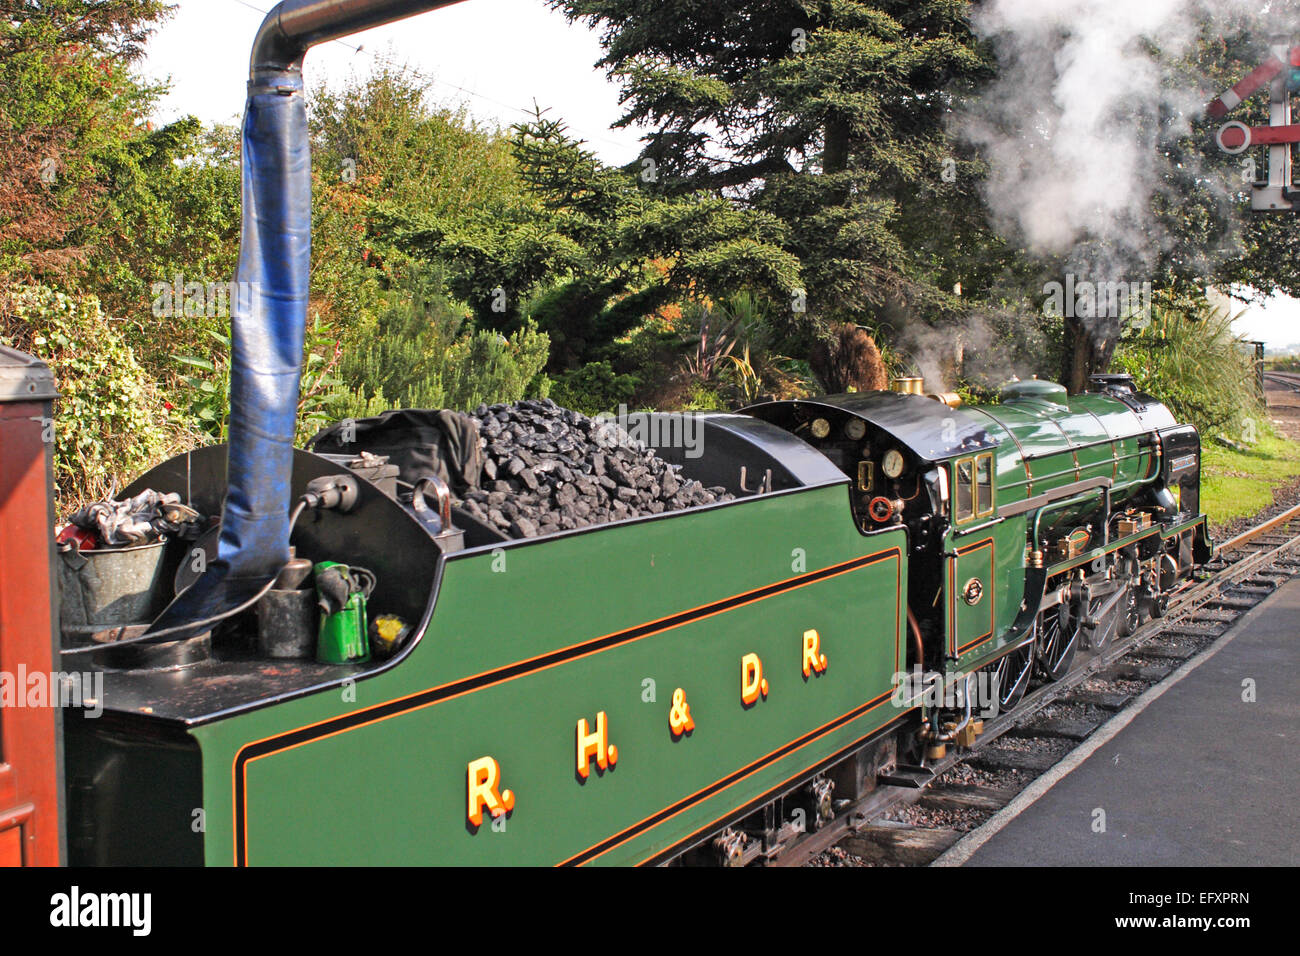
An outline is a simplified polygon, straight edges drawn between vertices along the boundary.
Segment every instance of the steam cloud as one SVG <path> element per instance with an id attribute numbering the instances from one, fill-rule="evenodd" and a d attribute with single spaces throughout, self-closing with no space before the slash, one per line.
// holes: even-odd
<path id="1" fill-rule="evenodd" d="M 1191 120 L 1201 113 L 1209 96 L 1200 85 L 1173 74 L 1171 64 L 1190 50 L 1206 17 L 1221 21 L 1262 10 L 1264 0 L 989 0 L 973 16 L 976 32 L 993 43 L 999 62 L 999 77 L 958 123 L 958 133 L 977 146 L 990 168 L 985 195 L 1001 231 L 1024 241 L 1032 252 L 1067 258 L 1083 272 L 1116 274 L 1150 265 L 1169 241 L 1149 215 L 1151 197 L 1162 185 L 1161 145 L 1189 134 Z"/>
<path id="2" fill-rule="evenodd" d="M 1207 20 L 1226 30 L 1246 17 L 1265 15 L 1272 0 L 986 0 L 971 17 L 976 34 L 991 42 L 998 60 L 998 77 L 955 120 L 955 134 L 975 146 L 989 168 L 984 193 L 998 231 L 1034 255 L 1055 258 L 1080 279 L 1098 282 L 1143 281 L 1173 241 L 1152 214 L 1151 198 L 1167 186 L 1168 162 L 1162 147 L 1188 136 L 1209 99 L 1220 93 L 1177 67 L 1192 50 Z M 969 348 L 981 359 L 978 378 L 1029 374 L 1004 351 L 1004 324 L 993 315 L 970 317 L 955 354 Z M 916 364 L 940 374 L 954 360 L 953 344 L 910 328 Z M 1232 191 L 1241 185 L 1193 168 L 1195 182 L 1224 210 L 1237 201 Z M 1079 317 L 1096 343 L 1119 336 L 1121 315 Z M 1209 254 L 1221 255 L 1236 251 L 1225 247 Z"/>

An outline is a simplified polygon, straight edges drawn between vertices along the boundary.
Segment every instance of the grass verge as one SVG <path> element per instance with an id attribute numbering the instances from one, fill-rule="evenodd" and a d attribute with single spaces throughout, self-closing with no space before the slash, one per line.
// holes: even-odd
<path id="1" fill-rule="evenodd" d="M 1264 434 L 1259 442 L 1245 450 L 1232 449 L 1207 440 L 1204 446 L 1201 497 L 1201 508 L 1209 516 L 1211 527 L 1220 527 L 1238 519 L 1258 514 L 1275 503 L 1274 492 L 1300 475 L 1300 444 L 1284 438 L 1270 431 Z"/>

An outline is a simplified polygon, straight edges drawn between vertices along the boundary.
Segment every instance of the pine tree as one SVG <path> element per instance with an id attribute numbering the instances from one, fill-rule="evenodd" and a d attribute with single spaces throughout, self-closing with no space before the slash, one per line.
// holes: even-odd
<path id="1" fill-rule="evenodd" d="M 710 0 L 550 0 L 568 16 L 600 28 L 606 56 L 600 62 L 622 85 L 627 109 L 619 124 L 642 123 L 650 128 L 642 160 L 652 162 L 662 189 L 670 194 L 708 188 L 779 217 L 790 228 L 786 248 L 802 261 L 807 302 L 796 296 L 791 308 L 819 318 L 863 321 L 889 302 L 927 302 L 938 309 L 954 305 L 940 292 L 949 277 L 934 274 L 929 262 L 899 239 L 904 207 L 941 188 L 942 163 L 951 155 L 943 126 L 952 91 L 987 70 L 966 23 L 969 4 L 960 0 L 763 0 Z"/>

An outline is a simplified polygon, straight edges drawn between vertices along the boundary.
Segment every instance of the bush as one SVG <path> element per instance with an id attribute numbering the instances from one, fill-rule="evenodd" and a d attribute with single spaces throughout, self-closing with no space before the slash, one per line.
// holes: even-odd
<path id="1" fill-rule="evenodd" d="M 607 412 L 616 412 L 620 404 L 625 405 L 631 402 L 641 380 L 630 374 L 617 374 L 609 362 L 590 362 L 576 370 L 561 375 L 554 383 L 551 397 L 560 406 L 591 415 Z"/>
<path id="2" fill-rule="evenodd" d="M 484 330 L 459 340 L 447 353 L 443 365 L 443 379 L 446 396 L 444 402 L 445 407 L 469 411 L 481 404 L 509 403 L 524 398 L 544 398 L 549 396 L 552 381 L 542 373 L 549 356 L 549 337 L 538 329 L 532 321 L 526 321 L 523 328 L 507 339 L 498 333 Z"/>
<path id="3" fill-rule="evenodd" d="M 337 417 L 369 417 L 397 407 L 471 409 L 481 404 L 511 403 L 522 398 L 548 398 L 551 382 L 543 373 L 549 354 L 549 339 L 531 321 L 509 338 L 488 330 L 467 334 L 449 341 L 435 332 L 415 333 L 413 338 L 380 335 L 343 360 L 343 388 L 331 402 Z"/>
<path id="4" fill-rule="evenodd" d="M 456 341 L 466 317 L 464 311 L 442 295 L 438 287 L 438 276 L 411 281 L 399 296 L 369 327 L 349 334 L 339 371 L 340 377 L 349 389 L 360 394 L 373 396 L 380 404 L 391 403 L 386 407 L 441 408 L 445 403 L 445 391 L 442 374 L 448 352 Z M 355 407 L 349 413 L 366 411 Z"/>
<path id="5" fill-rule="evenodd" d="M 142 369 L 117 326 L 103 315 L 98 299 L 92 296 L 75 298 L 42 286 L 17 290 L 1 313 L 0 341 L 41 358 L 52 368 L 61 397 L 56 403 L 54 427 L 56 484 L 62 512 L 79 502 L 104 498 L 117 485 L 161 459 L 184 438 L 183 431 L 170 419 L 170 408 L 157 386 Z"/>
<path id="6" fill-rule="evenodd" d="M 1113 369 L 1131 374 L 1139 388 L 1168 405 L 1180 421 L 1192 422 L 1205 437 L 1227 434 L 1234 438 L 1257 434 L 1256 423 L 1265 415 L 1256 388 L 1256 376 L 1252 357 L 1241 350 L 1240 339 L 1231 332 L 1232 318 L 1226 311 L 1215 309 L 1207 302 L 1185 303 L 1169 300 L 1153 309 L 1149 327 L 1128 330 L 1114 356 Z"/>

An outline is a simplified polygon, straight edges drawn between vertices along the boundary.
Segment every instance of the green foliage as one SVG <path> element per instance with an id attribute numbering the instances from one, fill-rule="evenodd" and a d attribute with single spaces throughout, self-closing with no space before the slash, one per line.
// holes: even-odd
<path id="1" fill-rule="evenodd" d="M 8 3 L 0 20 L 0 201 L 0 277 L 38 278 L 64 275 L 88 258 L 86 245 L 107 195 L 100 163 L 116 154 L 135 133 L 136 121 L 151 104 L 157 91 L 137 84 L 129 74 L 130 63 L 140 55 L 142 41 L 166 11 L 160 0 L 53 0 L 44 4 Z"/>
<path id="2" fill-rule="evenodd" d="M 471 409 L 482 403 L 514 402 L 524 397 L 546 397 L 550 382 L 542 373 L 549 355 L 549 339 L 529 321 L 510 338 L 489 330 L 467 331 L 466 307 L 451 300 L 443 291 L 441 271 L 419 271 L 389 298 L 391 303 L 376 321 L 350 334 L 337 371 L 346 396 L 336 413 L 340 416 L 366 417 L 394 407 Z"/>
<path id="3" fill-rule="evenodd" d="M 3 343 L 38 356 L 52 368 L 61 397 L 55 404 L 54 434 L 56 483 L 62 511 L 71 503 L 103 497 L 119 482 L 156 461 L 177 437 L 177 428 L 169 422 L 169 408 L 122 335 L 119 324 L 108 320 L 94 296 L 76 298 L 42 286 L 19 290 L 8 305 L 0 336 Z"/>
<path id="4" fill-rule="evenodd" d="M 218 352 L 211 358 L 196 356 L 173 356 L 175 362 L 204 374 L 182 375 L 182 380 L 191 392 L 188 414 L 195 420 L 202 431 L 217 443 L 226 441 L 228 435 L 230 371 L 229 355 L 231 347 L 230 337 L 211 331 L 210 336 L 218 346 Z"/>
<path id="5" fill-rule="evenodd" d="M 724 411 L 729 410 L 731 406 L 719 387 L 710 387 L 701 383 L 696 383 L 690 387 L 686 399 L 682 405 L 682 410 L 689 411 Z"/>
<path id="6" fill-rule="evenodd" d="M 482 330 L 461 339 L 448 351 L 443 369 L 447 407 L 463 410 L 472 409 L 483 403 L 492 404 L 513 402 L 525 398 L 548 398 L 551 382 L 543 373 L 549 354 L 549 338 L 530 321 L 526 321 L 524 327 L 508 338 L 490 330 Z"/>
<path id="7" fill-rule="evenodd" d="M 684 362 L 684 370 L 690 378 L 704 385 L 714 383 L 731 355 L 738 342 L 737 333 L 739 320 L 728 315 L 724 309 L 715 309 L 705 306 L 695 310 L 699 316 L 698 333 L 694 340 L 695 347 L 692 353 L 687 355 Z"/>
<path id="8" fill-rule="evenodd" d="M 506 139 L 497 130 L 479 125 L 462 109 L 440 107 L 429 96 L 430 83 L 401 67 L 383 65 L 366 78 L 351 78 L 336 90 L 322 86 L 312 91 L 310 116 L 313 145 L 314 202 L 312 288 L 328 319 L 341 327 L 380 313 L 391 277 L 405 272 L 407 255 L 394 246 L 389 220 L 414 212 L 452 228 L 486 209 L 519 203 L 522 192 Z"/>
<path id="9" fill-rule="evenodd" d="M 343 354 L 343 348 L 318 314 L 313 317 L 312 324 L 306 329 L 295 433 L 295 443 L 301 447 L 313 435 L 338 417 L 339 410 L 347 401 L 346 394 L 342 389 L 343 381 L 334 374 Z"/>
<path id="10" fill-rule="evenodd" d="M 1201 508 L 1210 518 L 1212 529 L 1232 521 L 1257 515 L 1275 503 L 1275 492 L 1289 485 L 1300 472 L 1300 445 L 1279 436 L 1268 426 L 1258 432 L 1259 442 L 1249 447 L 1232 448 L 1210 443 L 1203 446 L 1201 497 Z"/>
<path id="11" fill-rule="evenodd" d="M 401 295 L 372 323 L 350 332 L 339 372 L 344 384 L 356 393 L 382 397 L 394 407 L 421 408 L 441 408 L 445 398 L 442 371 L 447 352 L 459 337 L 465 318 L 463 307 L 458 307 L 442 294 L 436 276 L 407 283 Z"/>
<path id="12" fill-rule="evenodd" d="M 337 417 L 337 412 L 348 405 L 351 396 L 342 388 L 342 379 L 336 377 L 335 370 L 343 354 L 342 348 L 318 314 L 306 331 L 294 440 L 300 444 Z M 176 362 L 204 374 L 183 376 L 191 396 L 188 412 L 209 441 L 225 442 L 228 438 L 231 339 L 225 335 L 209 333 L 216 347 L 211 356 L 173 356 Z"/>
<path id="13" fill-rule="evenodd" d="M 1268 152 L 1258 145 L 1241 155 L 1229 155 L 1218 148 L 1214 135 L 1225 120 L 1204 115 L 1194 117 L 1191 129 L 1161 150 L 1157 170 L 1163 178 L 1152 205 L 1161 229 L 1166 231 L 1153 281 L 1188 295 L 1212 285 L 1222 288 L 1245 285 L 1257 291 L 1261 300 L 1279 291 L 1300 296 L 1300 238 L 1293 215 L 1251 215 L 1250 190 L 1243 167 L 1252 158 L 1257 165 L 1259 178 L 1267 178 Z M 1231 9 L 1216 8 L 1212 22 L 1205 22 L 1197 43 L 1182 62 L 1173 65 L 1185 87 L 1216 91 L 1230 88 L 1261 64 L 1281 24 L 1289 29 L 1300 20 L 1300 4 L 1295 0 L 1273 0 L 1266 4 L 1237 4 Z M 1267 87 L 1232 110 L 1227 118 L 1255 128 L 1271 122 Z M 1178 129 L 1189 118 L 1176 112 L 1165 120 Z"/>
<path id="14" fill-rule="evenodd" d="M 514 128 L 511 150 L 528 193 L 524 202 L 486 207 L 470 221 L 459 224 L 410 210 L 390 221 L 400 247 L 414 257 L 448 263 L 451 290 L 470 305 L 480 326 L 506 331 L 518 328 L 528 301 L 544 296 L 531 313 L 557 350 L 551 368 L 574 368 L 600 357 L 599 352 L 666 302 L 704 293 L 722 295 L 752 286 L 784 298 L 798 282 L 798 261 L 780 246 L 786 228 L 779 220 L 703 191 L 669 197 L 650 189 L 634 171 L 609 169 L 569 134 L 563 123 L 539 114 Z"/>
<path id="15" fill-rule="evenodd" d="M 628 374 L 618 374 L 610 364 L 602 361 L 590 363 L 559 376 L 553 384 L 550 397 L 559 405 L 590 415 L 607 412 L 615 413 L 620 405 L 630 405 L 641 382 L 636 376 Z"/>
<path id="16" fill-rule="evenodd" d="M 1170 407 L 1179 420 L 1194 423 L 1206 439 L 1219 435 L 1253 443 L 1263 411 L 1256 390 L 1253 357 L 1241 349 L 1241 340 L 1231 332 L 1232 318 L 1226 311 L 1214 309 L 1207 301 L 1185 302 L 1165 295 L 1161 303 L 1153 308 L 1149 327 L 1129 329 L 1116 352 L 1113 368 L 1133 375 L 1138 388 L 1155 396 Z"/>
<path id="17" fill-rule="evenodd" d="M 820 330 L 839 321 L 870 328 L 888 366 L 903 366 L 922 353 L 918 339 L 963 340 L 965 384 L 981 392 L 1009 376 L 1071 363 L 1072 327 L 1043 320 L 1035 296 L 1062 263 L 1039 261 L 995 235 L 980 197 L 981 162 L 948 137 L 945 120 L 994 68 L 969 31 L 970 3 L 947 0 L 718 0 L 550 0 L 551 5 L 603 29 L 604 65 L 624 86 L 627 121 L 647 124 L 645 155 L 625 169 L 610 168 L 543 112 L 505 132 L 431 100 L 427 81 L 396 65 L 311 94 L 314 187 L 313 320 L 305 353 L 299 437 L 329 418 L 369 415 L 393 406 L 463 407 L 545 393 L 551 385 L 560 403 L 595 412 L 618 407 L 726 408 L 762 395 L 801 397 L 811 385 L 807 357 Z M 147 121 L 162 92 L 131 73 L 149 33 L 168 13 L 162 0 L 45 0 L 7 4 L 0 20 L 0 286 L 45 285 L 73 294 L 67 307 L 44 301 L 27 307 L 75 326 L 44 341 L 75 386 L 68 394 L 76 431 L 61 437 L 60 483 L 78 493 L 136 469 L 163 441 L 220 440 L 228 412 L 228 315 L 212 313 L 166 322 L 150 310 L 158 283 L 228 281 L 239 251 L 239 130 L 184 119 L 156 129 Z M 1162 182 L 1152 209 L 1169 237 L 1152 280 L 1181 294 L 1210 282 L 1300 292 L 1300 239 L 1285 217 L 1240 218 L 1246 201 L 1238 161 L 1212 148 L 1212 128 L 1201 122 L 1157 158 Z M 1242 408 L 1257 415 L 1220 322 L 1170 300 L 1150 330 L 1129 333 L 1117 361 L 1203 429 L 1240 438 Z M 1254 12 L 1208 29 L 1183 66 L 1189 87 L 1226 88 L 1260 60 L 1262 29 Z M 183 410 L 150 430 L 121 408 L 129 394 L 151 409 L 174 386 Z M 35 350 L 33 324 L 0 311 L 4 332 Z M 1262 95 L 1242 106 L 1237 117 L 1255 125 L 1267 119 Z M 123 373 L 117 379 L 88 349 L 101 339 Z M 96 318 L 83 293 L 93 291 L 112 321 Z M 1297 12 L 1300 0 L 1277 0 L 1269 10 Z"/>
<path id="18" fill-rule="evenodd" d="M 936 194 L 937 158 L 954 154 L 943 130 L 954 90 L 988 69 L 966 23 L 969 5 L 945 0 L 777 0 L 762 4 L 733 0 L 705 4 L 684 0 L 648 4 L 633 0 L 550 0 L 553 7 L 600 30 L 606 54 L 600 64 L 622 83 L 626 112 L 619 124 L 644 124 L 649 130 L 642 159 L 654 162 L 660 192 L 671 195 L 727 191 L 786 227 L 779 247 L 801 263 L 808 310 L 790 318 L 860 322 L 893 298 L 932 306 L 945 303 L 955 277 L 934 271 L 932 257 L 902 240 L 905 210 L 916 209 L 928 191 L 930 223 L 940 208 L 946 223 L 953 217 L 952 196 Z M 973 221 L 988 231 L 976 207 Z"/>
<path id="19" fill-rule="evenodd" d="M 182 347 L 200 348 L 211 333 L 226 330 L 229 316 L 205 313 L 174 323 L 151 313 L 160 289 L 175 282 L 226 283 L 233 278 L 237 259 L 241 217 L 238 131 L 231 127 L 205 128 L 191 116 L 157 130 L 138 128 L 117 154 L 103 161 L 104 205 L 92 237 L 96 252 L 82 274 L 81 283 L 105 292 L 105 305 L 110 311 L 134 317 L 129 333 L 139 352 L 154 362 Z M 151 368 L 157 375 L 168 373 L 161 363 Z"/>
<path id="20" fill-rule="evenodd" d="M 169 355 L 203 349 L 208 332 L 222 330 L 214 322 L 161 323 L 149 314 L 153 285 L 183 274 L 185 281 L 225 281 L 233 270 L 239 226 L 239 178 L 237 138 L 229 129 L 206 130 L 191 116 L 157 130 L 147 119 L 164 89 L 140 81 L 131 70 L 146 37 L 171 9 L 159 0 L 56 0 L 39 4 L 20 4 L 0 18 L 0 281 L 43 283 L 75 294 L 94 293 L 110 315 L 123 317 L 123 334 L 147 372 L 163 380 L 175 374 Z"/>

